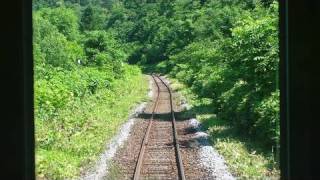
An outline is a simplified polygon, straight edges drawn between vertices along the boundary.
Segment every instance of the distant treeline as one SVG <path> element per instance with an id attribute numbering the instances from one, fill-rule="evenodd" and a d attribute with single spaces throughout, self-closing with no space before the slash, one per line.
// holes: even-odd
<path id="1" fill-rule="evenodd" d="M 220 119 L 229 121 L 240 133 L 260 142 L 268 148 L 276 147 L 279 140 L 279 110 L 278 67 L 279 60 L 278 51 L 278 2 L 271 0 L 170 0 L 141 1 L 123 0 L 114 2 L 105 25 L 105 29 L 117 32 L 117 37 L 122 41 L 133 46 L 134 51 L 129 56 L 128 61 L 133 64 L 137 63 L 142 65 L 157 64 L 157 70 L 172 75 L 193 88 L 199 96 L 214 99 L 213 109 Z"/>

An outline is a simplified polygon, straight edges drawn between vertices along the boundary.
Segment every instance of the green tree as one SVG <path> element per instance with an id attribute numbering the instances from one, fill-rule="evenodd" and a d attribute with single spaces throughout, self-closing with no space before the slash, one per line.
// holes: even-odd
<path id="1" fill-rule="evenodd" d="M 69 40 L 73 41 L 78 39 L 80 35 L 79 33 L 79 29 L 78 18 L 74 10 L 69 8 L 61 7 L 57 8 L 44 8 L 39 11 L 39 12 L 43 18 L 47 20 L 58 29 L 58 31 L 64 35 Z"/>
<path id="2" fill-rule="evenodd" d="M 106 24 L 107 10 L 98 6 L 95 6 L 91 4 L 84 8 L 81 18 L 81 27 L 82 31 L 101 30 L 105 27 Z"/>

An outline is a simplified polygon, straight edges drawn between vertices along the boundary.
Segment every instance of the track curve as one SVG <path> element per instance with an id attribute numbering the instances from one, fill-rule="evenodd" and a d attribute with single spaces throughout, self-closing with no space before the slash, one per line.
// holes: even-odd
<path id="1" fill-rule="evenodd" d="M 154 104 L 151 116 L 149 120 L 148 126 L 142 142 L 135 169 L 133 178 L 134 180 L 143 179 L 178 179 L 185 180 L 184 169 L 180 152 L 176 127 L 175 116 L 173 108 L 173 103 L 171 90 L 167 84 L 162 80 L 160 76 L 156 75 L 151 75 L 157 87 L 157 97 Z"/>

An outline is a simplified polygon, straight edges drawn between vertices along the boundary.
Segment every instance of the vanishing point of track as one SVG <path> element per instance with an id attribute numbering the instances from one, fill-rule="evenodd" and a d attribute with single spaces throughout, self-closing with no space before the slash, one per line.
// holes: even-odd
<path id="1" fill-rule="evenodd" d="M 158 76 L 152 74 L 152 77 L 157 87 L 157 96 L 153 108 L 146 132 L 143 139 L 138 157 L 138 160 L 134 172 L 133 180 L 144 179 L 176 179 L 185 180 L 184 170 L 180 152 L 176 128 L 175 115 L 174 115 L 172 95 L 171 90 L 165 82 Z M 170 107 L 169 111 L 170 121 L 160 121 L 154 122 L 155 116 L 157 116 L 156 112 L 159 107 L 160 102 L 162 97 L 169 98 L 170 103 Z"/>

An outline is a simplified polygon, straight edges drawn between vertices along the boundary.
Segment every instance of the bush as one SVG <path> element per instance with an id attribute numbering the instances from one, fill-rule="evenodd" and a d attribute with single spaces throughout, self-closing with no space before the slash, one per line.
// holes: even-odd
<path id="1" fill-rule="evenodd" d="M 36 93 L 35 100 L 35 109 L 38 110 L 38 113 L 44 116 L 40 119 L 48 119 L 53 115 L 55 115 L 58 109 L 61 109 L 65 107 L 67 103 L 71 100 L 72 95 L 65 84 L 58 78 L 53 78 L 55 79 L 48 80 L 40 79 L 35 82 L 35 95 Z"/>
<path id="2" fill-rule="evenodd" d="M 102 30 L 106 25 L 107 10 L 98 6 L 94 6 L 91 4 L 84 8 L 84 9 L 81 15 L 81 27 L 82 31 L 87 31 Z"/>
<path id="3" fill-rule="evenodd" d="M 210 12 L 210 8 L 197 11 L 201 15 L 194 23 L 200 25 L 194 27 L 197 34 L 194 41 L 181 49 L 175 48 L 176 53 L 169 56 L 169 60 L 164 63 L 158 63 L 158 71 L 167 68 L 168 73 L 177 78 L 189 86 L 201 97 L 213 99 L 213 107 L 219 118 L 229 122 L 238 130 L 240 134 L 250 136 L 257 140 L 262 141 L 264 145 L 269 146 L 273 145 L 280 136 L 276 127 L 279 122 L 277 109 L 279 109 L 279 102 L 276 95 L 269 96 L 276 91 L 278 87 L 278 67 L 279 59 L 278 55 L 277 8 L 277 3 L 273 3 L 270 7 L 263 6 L 259 3 L 240 3 L 235 6 L 234 2 L 216 1 L 215 3 L 211 2 L 210 6 L 220 7 L 227 12 L 227 16 L 223 14 L 222 11 Z M 216 19 L 212 20 L 212 24 L 218 31 L 211 35 L 204 26 L 203 22 L 209 17 L 216 15 Z M 209 12 L 205 16 L 203 12 Z"/>
<path id="4" fill-rule="evenodd" d="M 74 10 L 70 8 L 60 7 L 56 8 L 44 8 L 37 12 L 41 16 L 48 21 L 57 28 L 59 32 L 65 36 L 67 40 L 73 41 L 78 40 L 80 35 L 79 30 L 79 22 L 78 24 L 79 19 Z"/>
<path id="5" fill-rule="evenodd" d="M 280 120 L 279 97 L 279 89 L 271 94 L 271 96 L 267 97 L 260 102 L 255 108 L 254 111 L 256 115 L 257 120 L 254 125 L 256 132 L 255 130 L 255 134 L 259 140 L 265 138 L 270 140 L 270 142 L 268 141 L 265 143 L 270 143 L 269 146 L 273 145 L 274 146 L 278 143 L 280 142 L 280 128 L 279 124 Z"/>
<path id="6" fill-rule="evenodd" d="M 97 65 L 99 65 L 103 64 L 103 61 L 110 62 L 110 60 L 115 61 L 124 61 L 127 57 L 127 55 L 122 48 L 121 43 L 117 41 L 113 35 L 104 31 L 91 31 L 86 33 L 86 37 L 84 40 L 84 46 L 86 54 L 89 59 L 89 63 Z M 97 56 L 100 56 L 99 59 L 97 59 Z M 101 59 L 103 58 L 107 58 L 105 60 Z M 101 57 L 101 56 L 105 56 L 106 57 Z"/>
<path id="7" fill-rule="evenodd" d="M 69 69 L 73 68 L 78 59 L 84 59 L 84 55 L 83 48 L 77 43 L 73 41 L 69 41 L 63 34 L 59 32 L 57 27 L 49 22 L 48 20 L 43 18 L 40 13 L 34 13 L 34 46 L 36 51 L 35 56 L 35 61 L 43 66 L 49 65 L 55 67 L 60 67 L 64 68 Z"/>

